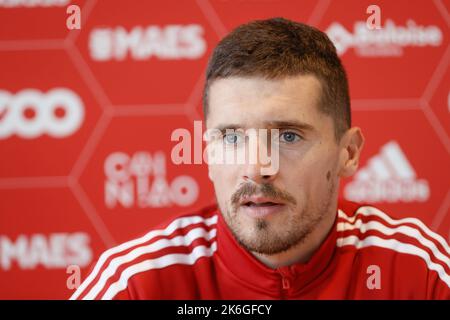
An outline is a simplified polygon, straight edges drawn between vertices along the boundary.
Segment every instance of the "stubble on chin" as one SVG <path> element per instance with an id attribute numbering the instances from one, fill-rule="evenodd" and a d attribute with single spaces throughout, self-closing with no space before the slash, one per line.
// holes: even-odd
<path id="1" fill-rule="evenodd" d="M 311 208 L 309 205 L 300 210 L 296 204 L 287 205 L 287 209 L 274 219 L 258 218 L 250 218 L 246 219 L 239 211 L 239 207 L 234 200 L 230 202 L 227 208 L 220 208 L 228 227 L 239 244 L 248 251 L 268 255 L 272 255 L 284 252 L 298 245 L 302 244 L 317 227 L 327 214 L 331 206 L 336 186 L 331 182 L 327 192 L 326 200 L 316 208 Z M 305 203 L 312 203 L 306 200 Z"/>

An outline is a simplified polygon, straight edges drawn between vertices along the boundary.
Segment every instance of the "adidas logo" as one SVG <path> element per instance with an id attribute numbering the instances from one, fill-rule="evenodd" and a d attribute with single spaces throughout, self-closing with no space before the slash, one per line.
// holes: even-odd
<path id="1" fill-rule="evenodd" d="M 343 55 L 349 48 L 354 48 L 359 56 L 402 56 L 404 47 L 440 46 L 442 44 L 443 34 L 440 28 L 436 25 L 431 25 L 425 26 L 416 24 L 416 22 L 410 19 L 407 21 L 405 26 L 396 25 L 393 20 L 387 19 L 384 26 L 378 30 L 370 30 L 367 26 L 365 21 L 355 21 L 353 31 L 348 31 L 342 24 L 335 22 L 330 25 L 326 31 L 325 31 L 335 45 L 338 54 Z"/>
<path id="2" fill-rule="evenodd" d="M 391 203 L 396 202 L 423 202 L 427 201 L 430 195 L 430 190 L 428 182 L 423 179 L 418 179 L 415 171 L 396 141 L 390 141 L 383 146 L 378 154 L 369 159 L 366 166 L 359 170 L 355 175 L 354 180 L 346 185 L 344 189 L 344 197 L 349 200 L 359 202 L 387 202 Z"/>

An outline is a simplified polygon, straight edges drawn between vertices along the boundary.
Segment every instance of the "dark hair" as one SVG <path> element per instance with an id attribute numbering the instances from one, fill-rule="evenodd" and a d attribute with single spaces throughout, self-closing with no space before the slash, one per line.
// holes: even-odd
<path id="1" fill-rule="evenodd" d="M 334 121 L 335 137 L 338 142 L 346 130 L 351 127 L 351 116 L 348 83 L 346 73 L 336 52 L 336 48 L 325 33 L 311 26 L 281 18 L 273 18 L 265 20 L 258 20 L 239 26 L 219 42 L 210 59 L 206 73 L 206 80 L 203 93 L 203 111 L 206 120 L 208 109 L 208 93 L 211 83 L 217 79 L 235 76 L 257 76 L 269 79 L 278 79 L 283 77 L 310 74 L 316 76 L 321 83 L 322 91 L 319 107 L 320 111 L 332 117 Z"/>

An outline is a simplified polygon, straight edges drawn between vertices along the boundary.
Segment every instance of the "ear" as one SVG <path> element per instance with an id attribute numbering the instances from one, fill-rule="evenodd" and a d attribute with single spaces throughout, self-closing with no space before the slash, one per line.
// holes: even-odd
<path id="1" fill-rule="evenodd" d="M 347 131 L 341 139 L 340 145 L 339 166 L 339 177 L 348 177 L 354 174 L 358 168 L 360 156 L 365 140 L 360 128 L 356 127 L 352 127 Z"/>

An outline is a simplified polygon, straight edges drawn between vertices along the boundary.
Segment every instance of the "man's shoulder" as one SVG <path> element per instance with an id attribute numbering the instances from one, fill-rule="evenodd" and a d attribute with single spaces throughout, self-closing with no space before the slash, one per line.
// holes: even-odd
<path id="1" fill-rule="evenodd" d="M 450 247 L 446 239 L 431 229 L 419 219 L 412 216 L 397 218 L 376 206 L 366 203 L 357 203 L 340 199 L 336 226 L 338 234 L 336 243 L 341 252 L 351 255 L 359 260 L 388 266 L 392 270 L 397 269 L 399 273 L 408 274 L 416 272 L 415 276 L 422 274 L 434 274 L 450 287 Z"/>
<path id="2" fill-rule="evenodd" d="M 155 273 L 172 266 L 192 266 L 199 258 L 212 256 L 216 250 L 216 225 L 218 217 L 217 207 L 214 203 L 200 209 L 185 213 L 178 214 L 150 229 L 146 234 L 106 250 L 97 261 L 89 275 L 70 299 L 112 299 L 120 292 L 127 289 L 129 280 L 133 277 L 144 274 Z"/>
<path id="3" fill-rule="evenodd" d="M 345 236 L 344 232 L 357 236 L 364 237 L 377 235 L 387 239 L 396 239 L 396 237 L 406 236 L 419 241 L 424 245 L 435 245 L 443 249 L 448 255 L 450 252 L 450 248 L 443 236 L 432 230 L 421 220 L 412 216 L 402 216 L 391 214 L 385 210 L 372 204 L 366 203 L 361 203 L 340 199 L 339 202 L 337 216 L 337 229 L 340 236 Z M 430 239 L 433 243 L 428 242 Z"/>

